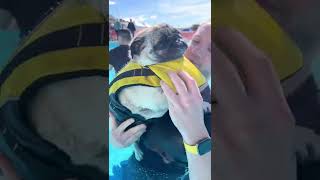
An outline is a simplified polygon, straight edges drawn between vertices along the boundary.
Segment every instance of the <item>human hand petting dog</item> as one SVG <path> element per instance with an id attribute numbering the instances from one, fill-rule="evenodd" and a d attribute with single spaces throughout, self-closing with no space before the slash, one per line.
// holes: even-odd
<path id="1" fill-rule="evenodd" d="M 172 121 L 182 136 L 183 140 L 186 144 L 192 145 L 196 145 L 200 141 L 206 138 L 210 138 L 209 134 L 206 128 L 204 121 L 204 105 L 202 97 L 195 81 L 190 75 L 184 72 L 175 73 L 171 72 L 167 75 L 169 75 L 176 89 L 176 93 L 172 90 L 170 88 L 165 82 L 161 81 L 161 87 L 168 100 L 169 113 Z M 189 169 L 189 176 L 190 180 L 196 180 L 200 179 L 207 180 L 211 179 L 211 151 L 201 156 L 191 154 L 187 152 L 188 165 Z"/>
<path id="2" fill-rule="evenodd" d="M 213 151 L 213 174 L 214 178 L 222 180 L 237 179 L 257 179 L 261 180 L 268 179 L 279 180 L 290 179 L 296 179 L 296 162 L 293 148 L 294 144 L 294 125 L 295 121 L 283 94 L 280 83 L 271 63 L 270 59 L 247 40 L 241 33 L 225 28 L 218 28 L 214 34 L 214 41 L 213 56 L 212 64 L 213 70 L 214 95 L 217 103 L 213 108 L 213 138 L 215 143 Z"/>
<path id="3" fill-rule="evenodd" d="M 118 125 L 113 115 L 109 111 L 109 125 L 111 128 L 111 142 L 115 147 L 122 148 L 128 147 L 137 141 L 146 130 L 146 125 L 142 124 L 131 128 L 126 131 L 124 130 L 133 123 L 134 123 L 134 119 L 131 118 Z"/>
<path id="4" fill-rule="evenodd" d="M 163 90 L 168 100 L 169 108 L 169 113 L 172 121 L 179 131 L 182 136 L 185 143 L 192 145 L 197 143 L 201 140 L 210 136 L 205 126 L 204 121 L 204 105 L 202 97 L 198 88 L 196 82 L 190 75 L 185 72 L 174 73 L 174 72 L 168 73 L 178 93 L 174 93 L 167 84 L 162 81 L 160 83 Z"/>

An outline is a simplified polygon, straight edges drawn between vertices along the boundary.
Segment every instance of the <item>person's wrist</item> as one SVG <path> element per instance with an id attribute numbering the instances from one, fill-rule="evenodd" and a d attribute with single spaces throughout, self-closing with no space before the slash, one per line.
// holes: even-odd
<path id="1" fill-rule="evenodd" d="M 183 140 L 186 144 L 190 145 L 194 145 L 198 144 L 201 140 L 208 138 L 210 138 L 210 136 L 207 130 L 206 129 L 205 127 L 204 129 L 198 132 L 194 132 L 184 135 L 183 136 Z"/>

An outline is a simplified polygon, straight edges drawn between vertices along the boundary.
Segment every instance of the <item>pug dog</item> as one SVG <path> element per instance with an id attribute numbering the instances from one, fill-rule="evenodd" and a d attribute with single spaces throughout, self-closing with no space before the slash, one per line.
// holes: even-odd
<path id="1" fill-rule="evenodd" d="M 165 62 L 179 58 L 181 58 L 187 49 L 187 44 L 182 39 L 180 32 L 176 29 L 166 24 L 162 24 L 149 28 L 147 28 L 138 34 L 132 41 L 130 47 L 132 61 L 143 66 Z M 125 88 L 121 90 L 118 97 L 121 104 L 129 109 L 134 114 L 139 114 L 147 120 L 162 117 L 168 110 L 168 103 L 165 95 L 160 87 L 157 88 L 137 85 Z M 143 154 L 136 142 L 134 146 L 136 160 L 142 160 Z M 210 103 L 205 102 L 203 106 L 205 111 L 209 111 L 211 107 Z"/>

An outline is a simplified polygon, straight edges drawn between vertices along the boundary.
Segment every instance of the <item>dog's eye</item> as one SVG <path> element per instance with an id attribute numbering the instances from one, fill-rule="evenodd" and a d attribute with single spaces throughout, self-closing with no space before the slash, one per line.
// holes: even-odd
<path id="1" fill-rule="evenodd" d="M 176 42 L 178 43 L 183 41 L 181 39 L 177 39 Z"/>

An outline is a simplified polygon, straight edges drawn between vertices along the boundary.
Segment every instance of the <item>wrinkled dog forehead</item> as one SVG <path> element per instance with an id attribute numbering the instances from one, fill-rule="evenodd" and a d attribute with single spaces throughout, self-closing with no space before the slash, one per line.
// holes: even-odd
<path id="1" fill-rule="evenodd" d="M 146 44 L 147 43 L 155 44 L 162 40 L 176 39 L 181 38 L 180 32 L 176 29 L 166 24 L 161 24 L 150 28 L 148 28 L 142 32 L 141 31 L 140 38 L 144 38 Z"/>
<path id="2" fill-rule="evenodd" d="M 181 38 L 181 36 L 178 30 L 166 24 L 163 24 L 156 26 L 152 28 L 148 34 L 148 40 L 149 40 L 151 44 L 156 44 L 161 42 L 162 43 L 161 41 L 173 40 Z"/>
<path id="3" fill-rule="evenodd" d="M 145 47 L 154 48 L 156 45 L 161 44 L 165 44 L 171 41 L 175 41 L 177 39 L 181 39 L 181 35 L 179 31 L 176 29 L 166 24 L 162 24 L 143 30 L 137 34 L 135 38 L 132 41 L 130 45 L 130 49 L 132 57 L 135 55 L 140 55 L 140 54 Z"/>

